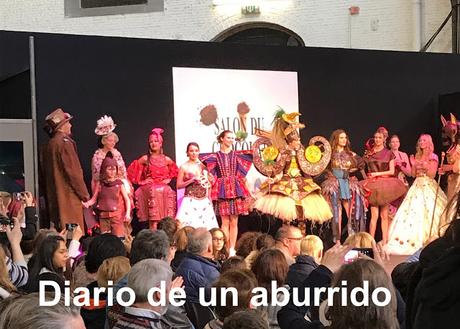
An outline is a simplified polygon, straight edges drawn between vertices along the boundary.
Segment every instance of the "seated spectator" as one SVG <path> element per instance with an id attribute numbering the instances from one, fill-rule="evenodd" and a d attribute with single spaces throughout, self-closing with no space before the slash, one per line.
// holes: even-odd
<path id="1" fill-rule="evenodd" d="M 158 230 L 163 230 L 167 235 L 172 246 L 174 243 L 174 236 L 178 230 L 178 221 L 173 218 L 169 217 L 165 217 L 158 222 L 157 227 Z"/>
<path id="2" fill-rule="evenodd" d="M 132 243 L 130 258 L 130 263 L 132 267 L 137 263 L 145 259 L 157 259 L 165 261 L 169 259 L 170 246 L 168 237 L 164 231 L 158 230 L 153 232 L 148 229 L 144 229 L 137 234 Z M 169 304 L 162 320 L 163 322 L 167 322 L 173 328 L 182 329 L 189 329 L 193 328 L 192 324 L 185 314 L 185 310 L 181 307 L 177 307 Z M 112 328 L 118 318 L 124 311 L 125 308 L 115 303 L 113 307 L 109 307 L 107 311 L 107 319 L 106 323 L 108 328 Z M 128 277 L 126 274 L 114 287 L 113 295 L 115 296 L 118 290 L 126 286 L 128 281 Z M 177 278 L 173 281 L 181 281 L 181 278 Z"/>
<path id="3" fill-rule="evenodd" d="M 5 254 L 5 261 L 4 259 L 10 280 L 16 288 L 24 286 L 26 284 L 29 277 L 28 267 L 21 249 L 20 244 L 22 238 L 22 234 L 19 223 L 17 219 L 15 219 L 13 229 L 8 224 L 5 228 L 7 241 L 3 242 L 0 246 L 3 250 Z M 9 249 L 7 246 L 8 243 Z"/>
<path id="4" fill-rule="evenodd" d="M 219 277 L 220 265 L 212 259 L 213 255 L 212 238 L 211 233 L 204 228 L 198 228 L 190 233 L 187 249 L 187 254 L 182 261 L 176 271 L 176 276 L 182 276 L 184 280 L 185 290 L 187 298 L 187 302 L 199 303 L 199 288 L 204 287 L 206 292 L 206 296 L 208 297 L 212 283 Z"/>
<path id="5" fill-rule="evenodd" d="M 56 235 L 52 235 L 45 238 L 38 249 L 37 257 L 29 271 L 29 278 L 24 289 L 27 293 L 38 292 L 39 290 L 39 282 L 45 280 L 57 282 L 62 292 L 64 292 L 64 271 L 69 257 L 65 241 L 61 236 Z M 51 287 L 47 287 L 47 291 L 49 289 L 55 290 Z"/>
<path id="6" fill-rule="evenodd" d="M 87 286 L 91 296 L 90 305 L 86 306 L 86 305 L 81 308 L 81 314 L 87 329 L 93 329 L 104 328 L 106 316 L 106 309 L 107 303 L 106 304 L 107 293 L 99 293 L 99 297 L 96 304 L 94 298 L 95 288 L 103 287 L 108 288 L 108 281 L 112 281 L 113 285 L 117 282 L 129 272 L 131 268 L 129 263 L 129 259 L 123 256 L 117 256 L 115 257 L 105 259 L 99 267 L 96 276 L 98 280 L 91 283 Z"/>
<path id="7" fill-rule="evenodd" d="M 242 270 L 243 269 L 248 269 L 247 263 L 246 262 L 242 257 L 238 256 L 234 256 L 227 259 L 227 260 L 222 263 L 221 270 L 221 274 L 229 270 L 238 269 Z"/>
<path id="8" fill-rule="evenodd" d="M 245 259 L 248 265 L 248 268 L 251 268 L 253 262 L 260 252 L 266 249 L 271 248 L 275 246 L 275 241 L 271 235 L 264 233 L 257 237 L 257 238 L 255 242 L 255 250 L 251 251 L 250 253 Z"/>
<path id="9" fill-rule="evenodd" d="M 175 272 L 183 259 L 187 253 L 187 251 L 186 251 L 189 238 L 188 238 L 190 233 L 195 230 L 194 229 L 194 228 L 190 226 L 186 226 L 178 230 L 174 236 L 174 242 L 176 249 L 174 257 L 171 262 L 171 267 L 174 272 Z"/>
<path id="10" fill-rule="evenodd" d="M 301 240 L 300 249 L 300 255 L 296 257 L 296 262 L 290 266 L 287 276 L 286 283 L 291 287 L 299 287 L 300 285 L 318 265 L 321 260 L 323 252 L 323 242 L 318 236 L 314 235 L 309 235 Z"/>
<path id="11" fill-rule="evenodd" d="M 6 256 L 3 248 L 0 247 L 0 301 L 7 298 L 12 294 L 10 293 L 16 292 L 16 288 L 10 279 L 6 263 Z"/>
<path id="12" fill-rule="evenodd" d="M 263 233 L 252 231 L 251 231 L 243 233 L 240 238 L 238 240 L 235 248 L 236 252 L 236 255 L 245 258 L 254 250 L 256 249 L 256 242 L 257 238 Z M 229 256 L 233 256 L 235 255 L 231 255 Z"/>
<path id="13" fill-rule="evenodd" d="M 27 295 L 19 296 L 12 299 L 5 305 L 0 314 L 0 329 L 18 328 L 19 329 L 38 329 L 42 328 L 51 329 L 84 329 L 85 327 L 78 308 L 74 306 L 65 306 L 63 297 L 54 307 L 40 307 L 39 302 L 39 293 L 33 293 Z M 49 295 L 45 297 L 48 300 L 53 299 L 54 295 Z"/>
<path id="14" fill-rule="evenodd" d="M 280 228 L 279 228 L 275 235 L 275 248 L 280 250 L 284 255 L 289 266 L 295 263 L 295 259 L 300 253 L 300 242 L 303 238 L 302 234 L 300 229 L 294 226 L 284 225 Z"/>
<path id="15" fill-rule="evenodd" d="M 154 306 L 150 304 L 148 298 L 149 290 L 153 287 L 159 287 L 163 281 L 166 285 L 166 295 L 168 297 L 172 282 L 172 272 L 169 265 L 164 261 L 156 259 L 144 259 L 133 266 L 127 277 L 127 286 L 133 290 L 135 294 L 135 301 L 133 305 L 129 307 L 125 307 L 123 313 L 118 319 L 114 327 L 116 329 L 137 328 L 135 329 L 148 328 L 156 328 L 161 329 L 172 328 L 167 321 L 164 321 L 163 316 L 166 312 L 168 306 Z M 157 292 L 153 294 L 153 300 L 157 302 L 161 300 L 161 294 Z M 166 297 L 166 302 L 169 303 L 169 298 Z"/>
<path id="16" fill-rule="evenodd" d="M 234 313 L 226 318 L 224 322 L 223 329 L 269 329 L 268 323 L 263 314 L 257 310 L 250 309 L 252 310 L 239 311 Z"/>
<path id="17" fill-rule="evenodd" d="M 227 249 L 227 239 L 224 232 L 219 228 L 214 228 L 210 230 L 210 232 L 212 236 L 213 248 L 213 259 L 221 264 L 229 257 L 229 253 Z"/>
<path id="18" fill-rule="evenodd" d="M 348 245 L 353 246 L 353 248 L 372 248 L 372 242 L 375 242 L 374 238 L 368 233 L 366 232 L 358 232 L 349 236 L 348 236 L 343 245 L 347 246 Z"/>
<path id="19" fill-rule="evenodd" d="M 261 252 L 254 262 L 251 268 L 257 278 L 258 286 L 265 288 L 267 290 L 269 299 L 268 301 L 271 305 L 272 287 L 272 282 L 276 282 L 278 288 L 279 287 L 284 286 L 289 268 L 286 259 L 281 251 L 277 249 L 268 249 Z M 257 308 L 259 309 L 267 314 L 270 328 L 279 328 L 277 317 L 277 313 L 281 307 L 277 306 L 268 305 Z M 280 300 L 283 296 L 278 294 L 277 298 Z"/>
<path id="20" fill-rule="evenodd" d="M 215 312 L 217 319 L 212 320 L 203 328 L 208 329 L 221 329 L 226 318 L 238 311 L 246 311 L 252 307 L 250 303 L 252 296 L 252 291 L 257 285 L 257 281 L 253 273 L 248 270 L 229 270 L 221 275 L 217 281 L 213 285 L 216 289 L 216 300 L 217 304 L 215 308 Z M 232 294 L 228 293 L 226 294 L 225 305 L 220 302 L 222 297 L 222 288 L 231 288 L 231 287 L 235 288 L 237 292 L 237 305 L 233 307 L 232 300 Z"/>

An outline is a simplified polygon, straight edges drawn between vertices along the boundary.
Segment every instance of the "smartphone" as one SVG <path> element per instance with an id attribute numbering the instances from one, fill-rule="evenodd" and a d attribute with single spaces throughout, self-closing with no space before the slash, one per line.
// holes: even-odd
<path id="1" fill-rule="evenodd" d="M 66 223 L 66 230 L 70 232 L 71 230 L 72 232 L 77 225 L 78 227 L 78 224 L 74 223 Z"/>
<path id="2" fill-rule="evenodd" d="M 11 226 L 9 227 L 13 228 L 13 222 L 11 222 L 11 220 L 6 217 L 1 216 L 3 217 L 0 218 L 0 232 L 6 232 L 6 231 L 7 226 Z"/>
<path id="3" fill-rule="evenodd" d="M 374 258 L 374 256 L 372 248 L 354 248 L 347 253 L 344 258 L 344 262 L 347 263 L 353 262 L 354 260 L 358 258 L 359 253 L 361 253 L 371 258 Z"/>

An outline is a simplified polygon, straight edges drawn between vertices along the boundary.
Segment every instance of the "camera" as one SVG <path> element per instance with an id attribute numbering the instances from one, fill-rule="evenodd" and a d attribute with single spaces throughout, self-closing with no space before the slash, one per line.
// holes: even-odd
<path id="1" fill-rule="evenodd" d="M 373 249 L 371 248 L 354 248 L 351 250 L 345 255 L 344 260 L 345 263 L 350 263 L 357 259 L 359 255 L 359 253 L 363 254 L 371 258 L 374 258 Z"/>
<path id="2" fill-rule="evenodd" d="M 69 231 L 73 231 L 76 226 L 77 228 L 78 224 L 74 223 L 67 223 L 65 224 L 66 226 L 66 230 Z"/>
<path id="3" fill-rule="evenodd" d="M 6 232 L 6 231 L 7 226 L 10 226 L 11 230 L 14 226 L 14 222 L 9 219 L 9 218 L 2 216 L 0 216 L 0 232 Z"/>
<path id="4" fill-rule="evenodd" d="M 14 199 L 18 201 L 24 200 L 25 194 L 24 192 L 15 192 L 17 193 L 13 193 L 13 199 Z"/>

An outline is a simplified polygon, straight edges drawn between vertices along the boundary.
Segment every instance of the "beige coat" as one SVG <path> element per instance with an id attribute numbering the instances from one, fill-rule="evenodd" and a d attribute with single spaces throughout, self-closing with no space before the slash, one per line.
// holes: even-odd
<path id="1" fill-rule="evenodd" d="M 54 223 L 58 228 L 63 229 L 66 223 L 78 223 L 84 230 L 83 208 L 81 202 L 89 199 L 89 194 L 84 181 L 82 168 L 77 153 L 76 143 L 68 136 L 61 132 L 57 132 L 41 150 L 40 158 L 42 185 L 45 196 L 48 216 L 49 221 Z"/>

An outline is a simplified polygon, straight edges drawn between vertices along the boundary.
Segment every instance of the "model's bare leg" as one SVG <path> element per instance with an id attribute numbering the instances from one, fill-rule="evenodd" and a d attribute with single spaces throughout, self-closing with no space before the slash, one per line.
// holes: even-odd
<path id="1" fill-rule="evenodd" d="M 370 221 L 369 232 L 374 239 L 375 237 L 376 226 L 379 214 L 379 207 L 377 206 L 372 206 L 370 207 L 371 213 L 371 217 Z"/>
<path id="2" fill-rule="evenodd" d="M 381 223 L 382 235 L 382 239 L 384 244 L 387 244 L 388 240 L 388 236 L 389 216 L 389 205 L 386 205 L 381 207 L 380 208 Z"/>
<path id="3" fill-rule="evenodd" d="M 229 232 L 230 220 L 230 216 L 221 216 L 222 223 L 221 224 L 221 228 L 225 235 L 227 240 L 226 242 L 229 247 L 230 242 L 229 239 Z"/>
<path id="4" fill-rule="evenodd" d="M 229 230 L 229 248 L 235 248 L 238 234 L 238 215 L 232 215 L 228 217 L 230 217 Z"/>

